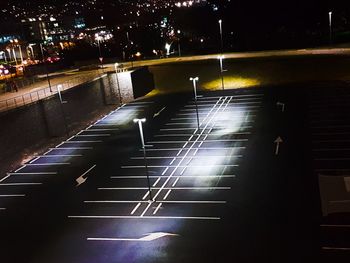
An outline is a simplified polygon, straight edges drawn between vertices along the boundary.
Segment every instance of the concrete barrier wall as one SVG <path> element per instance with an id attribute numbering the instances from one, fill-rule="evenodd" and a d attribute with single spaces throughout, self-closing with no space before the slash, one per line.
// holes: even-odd
<path id="1" fill-rule="evenodd" d="M 0 121 L 1 125 L 0 134 L 0 172 L 3 173 L 8 171 L 13 168 L 13 164 L 31 154 L 31 152 L 40 151 L 42 147 L 47 147 L 52 143 L 63 140 L 69 134 L 81 129 L 118 106 L 118 100 L 114 96 L 109 85 L 109 81 L 107 76 L 97 80 L 74 88 L 62 93 L 63 100 L 68 102 L 61 104 L 57 95 L 37 102 L 30 105 L 0 114 Z M 0 173 L 0 178 L 4 176 Z"/>
<path id="2" fill-rule="evenodd" d="M 52 143 L 56 141 L 61 141 L 68 136 L 82 129 L 103 115 L 118 107 L 120 103 L 116 74 L 107 74 L 93 81 L 62 92 L 62 99 L 67 103 L 61 104 L 58 95 L 56 95 L 29 105 L 6 112 L 0 114 L 0 178 L 4 177 L 1 173 L 10 171 L 12 164 L 20 159 L 24 159 L 23 156 L 47 147 Z M 131 101 L 137 96 L 141 96 L 146 94 L 153 89 L 152 84 L 153 78 L 146 68 L 127 73 L 130 79 L 130 84 L 119 82 L 123 103 Z M 136 80 L 137 86 L 132 85 Z"/>
<path id="3" fill-rule="evenodd" d="M 11 111 L 0 113 L 0 178 L 4 177 L 1 173 L 9 171 L 13 164 L 14 160 L 18 161 L 24 153 L 29 154 L 42 148 L 47 147 L 53 142 L 63 140 L 68 135 L 85 127 L 103 115 L 118 107 L 119 103 L 119 94 L 115 72 L 104 76 L 89 83 L 84 84 L 68 90 L 62 93 L 62 98 L 67 103 L 61 104 L 57 95 Z M 131 78 L 137 78 L 138 86 L 134 87 L 129 85 L 120 85 L 123 103 L 130 101 L 134 99 L 134 89 L 137 94 L 145 95 L 152 88 L 148 83 L 150 78 L 148 70 L 142 72 Z"/>

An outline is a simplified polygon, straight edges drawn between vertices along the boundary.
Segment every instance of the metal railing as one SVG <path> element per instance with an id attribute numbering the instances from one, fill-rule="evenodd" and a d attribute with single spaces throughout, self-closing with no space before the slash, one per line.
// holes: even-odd
<path id="1" fill-rule="evenodd" d="M 101 76 L 99 73 L 92 73 L 85 76 L 77 77 L 73 78 L 61 83 L 56 83 L 51 86 L 51 91 L 48 85 L 48 83 L 43 85 L 45 88 L 38 88 L 37 90 L 4 100 L 0 100 L 0 112 L 2 112 L 19 107 L 27 105 L 40 100 L 54 95 L 58 93 L 58 85 L 61 92 L 71 88 L 85 83 L 91 81 L 95 78 Z"/>

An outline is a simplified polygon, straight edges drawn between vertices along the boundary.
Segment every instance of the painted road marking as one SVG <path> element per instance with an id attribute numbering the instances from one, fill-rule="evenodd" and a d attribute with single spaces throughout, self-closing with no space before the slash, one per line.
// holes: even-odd
<path id="1" fill-rule="evenodd" d="M 181 200 L 163 201 L 159 201 L 155 200 L 154 203 L 167 203 L 172 204 L 170 203 L 177 204 L 225 204 L 228 202 L 224 201 L 210 201 L 200 200 L 196 201 L 194 200 L 186 201 Z M 142 201 L 124 200 L 87 200 L 83 202 L 86 203 L 121 203 L 121 204 L 125 203 L 129 204 L 130 203 L 141 203 L 149 203 L 149 201 L 141 200 Z"/>
<path id="2" fill-rule="evenodd" d="M 0 183 L 0 186 L 19 186 L 34 185 L 42 185 L 42 183 Z"/>
<path id="3" fill-rule="evenodd" d="M 214 158 L 242 158 L 243 155 L 220 155 L 222 156 L 216 155 L 217 156 L 211 155 L 206 155 L 200 156 L 196 155 L 198 156 L 189 156 L 184 158 L 189 159 L 197 159 Z M 176 159 L 183 158 L 180 156 L 169 156 L 165 157 L 161 156 L 147 156 L 146 160 L 147 159 Z M 129 159 L 136 160 L 142 160 L 145 158 L 143 157 L 132 157 Z M 348 159 L 350 159 L 349 157 Z"/>
<path id="4" fill-rule="evenodd" d="M 107 216 L 89 215 L 85 215 L 83 216 L 68 216 L 68 218 L 75 219 L 140 219 L 172 219 L 177 220 L 175 219 L 184 220 L 219 220 L 222 218 L 218 217 L 195 217 L 169 216 L 142 216 L 144 217 L 136 216 L 120 216 L 116 215 L 116 216 L 111 215 Z"/>
<path id="5" fill-rule="evenodd" d="M 50 150 L 90 150 L 94 148 L 92 147 L 61 147 L 57 148 L 50 148 Z"/>
<path id="6" fill-rule="evenodd" d="M 80 143 L 101 143 L 104 141 L 100 140 L 93 140 L 89 141 L 66 141 L 65 143 L 69 144 Z"/>
<path id="7" fill-rule="evenodd" d="M 203 150 L 227 150 L 240 149 L 244 149 L 247 147 L 241 146 L 234 146 L 230 147 L 221 147 L 223 148 L 217 147 L 192 147 L 177 148 L 179 147 L 173 148 L 160 148 L 150 149 L 146 149 L 146 151 L 177 151 L 182 149 Z M 139 150 L 142 151 L 142 149 Z"/>
<path id="8" fill-rule="evenodd" d="M 190 178 L 234 178 L 237 176 L 235 175 L 183 175 L 179 176 L 175 175 L 172 177 L 177 178 L 175 177 Z M 144 179 L 148 177 L 144 176 L 140 175 L 141 176 L 112 176 L 109 178 L 114 179 Z M 156 175 L 158 176 L 149 176 L 149 178 L 157 178 L 160 176 Z M 168 176 L 162 176 L 165 178 Z"/>
<path id="9" fill-rule="evenodd" d="M 84 156 L 82 154 L 70 155 L 63 155 L 65 154 L 61 155 L 63 154 L 53 155 L 49 155 L 45 154 L 47 155 L 40 155 L 36 157 L 43 158 L 48 158 L 63 157 L 80 157 Z"/>
<path id="10" fill-rule="evenodd" d="M 7 195 L 0 195 L 0 197 L 24 197 L 27 195 L 23 194 L 11 194 Z"/>
<path id="11" fill-rule="evenodd" d="M 201 167 L 205 168 L 216 167 L 237 167 L 240 165 L 236 164 L 213 164 L 209 165 L 189 165 L 191 166 L 185 165 L 147 165 L 148 168 L 163 168 L 167 167 L 174 168 L 180 168 L 187 167 L 194 168 Z M 122 169 L 142 169 L 146 168 L 145 165 L 139 165 L 135 166 L 121 166 Z M 182 158 L 185 159 L 187 158 Z"/>
<path id="12" fill-rule="evenodd" d="M 69 162 L 65 163 L 46 163 L 30 164 L 24 164 L 27 166 L 56 166 L 65 165 L 69 165 L 72 163 L 68 163 Z"/>
<path id="13" fill-rule="evenodd" d="M 86 182 L 87 178 L 83 177 L 96 167 L 96 164 L 91 167 L 79 177 L 76 179 L 77 185 L 76 185 L 77 187 Z"/>
<path id="14" fill-rule="evenodd" d="M 163 144 L 161 143 L 167 144 L 184 143 L 189 143 L 196 142 L 194 143 L 209 142 L 246 142 L 249 140 L 247 139 L 216 139 L 218 140 L 212 139 L 208 139 L 204 140 L 191 140 L 183 141 L 185 140 L 169 141 L 149 141 L 149 143 L 156 144 Z"/>
<path id="15" fill-rule="evenodd" d="M 144 237 L 138 238 L 87 238 L 88 241 L 124 241 L 143 242 L 148 242 L 152 241 L 168 236 L 177 236 L 177 234 L 158 232 L 157 233 L 153 233 L 145 235 Z"/>
<path id="16" fill-rule="evenodd" d="M 26 173 L 24 172 L 20 172 L 18 173 L 8 173 L 8 175 L 56 175 L 59 173 L 57 172 L 30 172 Z"/>
<path id="17" fill-rule="evenodd" d="M 152 187 L 153 190 L 229 190 L 232 188 L 230 187 Z M 100 187 L 102 188 L 96 188 L 99 190 L 148 190 L 148 188 L 146 187 L 116 187 L 104 188 Z"/>

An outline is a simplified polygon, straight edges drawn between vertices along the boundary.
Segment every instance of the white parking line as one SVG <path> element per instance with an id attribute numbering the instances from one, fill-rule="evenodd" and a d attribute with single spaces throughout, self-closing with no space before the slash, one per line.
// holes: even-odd
<path id="1" fill-rule="evenodd" d="M 85 131 L 89 132 L 87 131 L 93 131 L 93 132 L 97 131 L 101 132 L 99 131 L 119 131 L 119 129 L 105 129 L 101 128 L 103 129 L 86 129 Z"/>
<path id="2" fill-rule="evenodd" d="M 112 135 L 110 134 L 91 134 L 87 135 L 77 135 L 77 137 L 108 137 Z"/>
<path id="3" fill-rule="evenodd" d="M 232 188 L 230 187 L 152 187 L 153 190 L 229 190 Z M 100 187 L 102 188 L 96 188 L 99 190 L 148 190 L 148 188 L 146 187 L 112 187 L 106 188 Z"/>
<path id="4" fill-rule="evenodd" d="M 161 207 L 162 206 L 162 202 L 161 204 L 160 202 L 153 213 L 153 215 L 155 215 Z"/>
<path id="5" fill-rule="evenodd" d="M 179 177 L 186 178 L 236 178 L 236 175 L 184 175 L 180 176 L 174 175 L 173 178 Z M 114 179 L 144 179 L 148 177 L 141 175 L 139 176 L 112 176 L 109 178 Z M 159 178 L 159 176 L 149 176 L 149 178 Z M 166 178 L 166 176 L 162 176 L 165 178 Z"/>
<path id="6" fill-rule="evenodd" d="M 42 185 L 42 183 L 0 183 L 0 186 L 21 186 L 36 185 Z"/>
<path id="7" fill-rule="evenodd" d="M 15 172 L 17 172 L 23 169 L 24 167 L 25 169 L 25 165 L 22 165 L 21 167 L 15 170 Z"/>
<path id="8" fill-rule="evenodd" d="M 3 182 L 4 181 L 12 175 L 13 174 L 9 173 L 7 175 L 0 180 L 0 182 Z"/>
<path id="9" fill-rule="evenodd" d="M 89 141 L 67 141 L 64 143 L 68 144 L 81 143 L 101 143 L 104 141 L 100 140 L 93 140 Z"/>
<path id="10" fill-rule="evenodd" d="M 72 164 L 67 162 L 65 163 L 46 163 L 30 164 L 26 164 L 26 166 L 57 166 L 64 165 L 68 165 Z"/>
<path id="11" fill-rule="evenodd" d="M 232 164 L 213 164 L 209 165 L 171 165 L 147 165 L 148 168 L 163 168 L 167 167 L 174 168 L 181 168 L 185 167 L 194 168 L 200 167 L 204 168 L 209 167 L 237 167 L 240 165 Z M 145 168 L 145 165 L 139 165 L 135 166 L 121 166 L 122 169 L 141 169 Z M 185 159 L 184 157 L 183 159 Z"/>
<path id="12" fill-rule="evenodd" d="M 27 195 L 23 194 L 11 194 L 7 195 L 0 195 L 0 197 L 24 197 Z"/>
<path id="13" fill-rule="evenodd" d="M 246 142 L 249 140 L 247 139 L 214 139 L 198 140 L 194 139 L 196 140 L 190 140 L 184 141 L 184 140 L 166 141 L 149 141 L 148 143 L 156 144 L 160 144 L 164 143 L 165 144 L 182 143 L 190 143 L 195 142 L 193 143 L 210 142 Z"/>
<path id="14" fill-rule="evenodd" d="M 173 148 L 162 148 L 146 149 L 146 151 L 177 151 L 182 149 L 201 150 L 227 150 L 240 149 L 244 149 L 247 147 L 241 146 L 233 146 L 231 147 L 199 147 L 193 147 L 177 148 L 179 147 Z M 142 151 L 142 149 L 139 150 Z"/>
<path id="15" fill-rule="evenodd" d="M 206 155 L 200 156 L 196 155 L 198 156 L 189 156 L 184 158 L 189 159 L 194 159 L 219 158 L 242 158 L 243 155 L 220 155 L 222 156 L 216 155 L 217 156 L 211 155 Z M 183 157 L 179 156 L 147 156 L 146 160 L 147 159 L 179 159 Z M 145 158 L 143 157 L 132 157 L 129 159 L 136 160 L 142 160 Z"/>
<path id="16" fill-rule="evenodd" d="M 94 148 L 92 147 L 61 147 L 57 148 L 50 148 L 50 150 L 91 150 Z"/>
<path id="17" fill-rule="evenodd" d="M 133 215 L 140 206 L 141 204 L 141 203 L 140 201 L 132 211 L 130 214 Z"/>
<path id="18" fill-rule="evenodd" d="M 8 175 L 56 175 L 59 173 L 57 172 L 21 172 L 17 173 L 8 173 Z"/>
<path id="19" fill-rule="evenodd" d="M 36 157 L 43 158 L 48 158 L 63 157 L 80 157 L 84 156 L 82 154 L 68 155 L 61 154 L 53 155 L 49 155 L 45 154 L 47 155 L 40 155 Z"/>
<path id="20" fill-rule="evenodd" d="M 164 200 L 160 201 L 155 200 L 154 203 L 160 203 L 179 204 L 224 204 L 228 202 L 224 201 L 220 201 L 202 200 L 189 200 L 191 201 L 181 200 L 163 201 Z M 141 200 L 142 201 L 126 200 L 87 200 L 83 202 L 86 203 L 108 203 L 125 204 L 140 203 L 140 205 L 143 203 L 149 203 L 149 201 Z"/>
<path id="21" fill-rule="evenodd" d="M 37 160 L 41 158 L 39 157 L 35 157 L 34 159 L 29 162 L 29 163 L 33 163 Z"/>
<path id="22" fill-rule="evenodd" d="M 116 215 L 116 216 L 111 215 L 107 216 L 89 215 L 84 215 L 82 216 L 68 216 L 68 218 L 73 219 L 139 219 L 137 220 L 144 219 L 172 219 L 177 220 L 175 219 L 184 220 L 219 220 L 222 218 L 218 217 L 198 217 L 192 216 L 194 217 L 170 216 L 142 216 L 144 217 L 136 216 L 125 216 L 119 215 L 121 216 Z"/>

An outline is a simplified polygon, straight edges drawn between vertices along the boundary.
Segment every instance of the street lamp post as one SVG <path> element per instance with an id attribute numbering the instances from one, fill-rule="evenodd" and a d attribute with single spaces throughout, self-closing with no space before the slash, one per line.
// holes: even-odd
<path id="1" fill-rule="evenodd" d="M 118 74 L 118 69 L 119 63 L 115 63 L 114 66 L 115 66 L 116 78 L 118 89 L 120 104 L 122 104 L 122 99 L 120 86 Z"/>
<path id="2" fill-rule="evenodd" d="M 40 43 L 40 47 L 42 59 L 43 62 L 45 67 L 47 80 L 48 82 L 50 92 L 52 92 L 51 82 L 49 76 L 48 68 L 47 65 L 47 61 L 45 61 L 44 53 L 43 50 L 42 43 Z"/>
<path id="3" fill-rule="evenodd" d="M 60 102 L 62 114 L 63 116 L 65 126 L 67 137 L 69 136 L 69 131 L 68 127 L 67 120 L 63 107 L 63 104 L 67 103 L 67 101 L 63 101 L 61 93 L 62 85 L 60 84 L 58 85 L 57 86 L 57 90 Z"/>
<path id="4" fill-rule="evenodd" d="M 150 182 L 148 170 L 148 168 L 146 154 L 145 144 L 143 132 L 142 123 L 144 123 L 146 122 L 146 118 L 141 118 L 143 119 L 134 119 L 133 122 L 138 124 L 140 135 L 142 145 L 143 153 L 145 168 L 145 169 L 147 180 L 149 195 L 149 201 L 154 201 L 152 195 L 151 187 Z"/>
<path id="5" fill-rule="evenodd" d="M 222 26 L 222 20 L 221 19 L 218 21 L 219 25 L 220 34 L 221 48 L 221 55 L 223 52 L 223 41 Z"/>
<path id="6" fill-rule="evenodd" d="M 330 11 L 329 14 L 329 44 L 331 45 L 333 41 L 332 40 L 333 35 L 332 28 L 332 11 Z"/>
<path id="7" fill-rule="evenodd" d="M 197 87 L 196 83 L 198 82 L 199 78 L 200 77 L 192 77 L 191 76 L 190 81 L 192 81 L 194 90 L 194 97 L 196 109 L 197 123 L 198 133 L 200 130 L 199 115 L 198 111 L 197 96 Z"/>
<path id="8" fill-rule="evenodd" d="M 225 89 L 224 84 L 224 78 L 223 74 L 225 70 L 223 68 L 223 61 L 224 57 L 225 56 L 221 55 L 218 57 L 220 64 L 220 74 L 222 87 L 223 91 Z"/>

